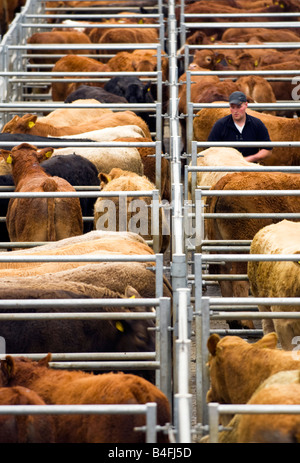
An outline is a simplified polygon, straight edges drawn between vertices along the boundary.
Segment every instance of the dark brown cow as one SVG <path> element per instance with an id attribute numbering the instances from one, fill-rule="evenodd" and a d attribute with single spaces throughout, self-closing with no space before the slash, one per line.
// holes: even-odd
<path id="1" fill-rule="evenodd" d="M 55 443 L 54 421 L 52 415 L 18 415 L 12 414 L 4 415 L 0 414 L 0 444 L 7 444 L 46 443 Z M 25 387 L 19 386 L 12 387 L 0 387 L 0 406 L 39 405 L 46 405 L 37 393 Z"/>
<path id="2" fill-rule="evenodd" d="M 95 375 L 80 371 L 71 371 L 48 368 L 48 364 L 51 359 L 50 353 L 47 357 L 37 362 L 22 358 L 13 358 L 9 355 L 1 363 L 1 374 L 0 383 L 2 387 L 18 385 L 30 388 L 40 395 L 47 404 L 66 404 L 70 405 L 87 404 L 144 404 L 154 401 L 157 405 L 157 423 L 163 426 L 170 421 L 170 407 L 166 396 L 155 386 L 142 378 L 131 374 L 111 373 L 100 375 Z M 145 433 L 140 431 L 135 431 L 135 428 L 145 425 L 145 415 L 132 414 L 124 415 L 117 414 L 93 415 L 65 414 L 67 415 L 54 415 L 56 436 L 55 441 L 59 443 L 145 443 Z M 169 438 L 161 432 L 158 435 L 158 442 L 167 443 Z"/>

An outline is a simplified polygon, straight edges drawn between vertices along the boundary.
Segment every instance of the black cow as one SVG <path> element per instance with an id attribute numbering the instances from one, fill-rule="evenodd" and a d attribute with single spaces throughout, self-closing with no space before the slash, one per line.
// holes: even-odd
<path id="1" fill-rule="evenodd" d="M 54 156 L 40 164 L 49 175 L 61 177 L 68 181 L 72 186 L 94 186 L 99 187 L 100 183 L 97 170 L 93 163 L 80 155 L 73 154 L 69 155 Z M 94 213 L 94 204 L 97 197 L 86 198 L 81 196 L 80 201 L 82 212 L 83 217 L 93 217 Z M 0 222 L 0 241 L 5 242 L 10 241 L 5 222 Z M 11 175 L 0 175 L 0 186 L 14 186 L 14 182 Z M 9 198 L 0 198 L 0 216 L 5 217 L 6 216 Z M 92 230 L 93 230 L 93 221 L 84 222 L 84 234 Z"/>
<path id="2" fill-rule="evenodd" d="M 100 319 L 80 320 L 76 319 L 70 320 L 28 320 L 21 321 L 11 320 L 1 321 L 0 336 L 5 339 L 5 351 L 9 354 L 43 353 L 102 352 L 155 352 L 155 319 L 138 319 L 110 320 Z M 54 284 L 45 280 L 45 285 L 31 283 L 18 285 L 14 281 L 0 286 L 0 299 L 56 299 L 88 299 L 92 298 L 109 299 L 119 299 L 123 296 L 107 289 L 87 284 L 72 282 L 65 282 Z M 37 308 L 33 306 L 26 309 L 27 313 L 92 312 L 125 312 L 129 314 L 133 312 L 149 312 L 153 308 L 142 306 L 127 307 L 123 306 L 107 306 L 99 304 L 98 306 L 70 307 L 58 308 L 54 305 Z M 134 374 L 138 374 L 153 382 L 154 370 L 138 371 L 129 371 Z M 128 286 L 124 297 L 140 296 L 134 288 Z M 24 313 L 24 309 L 0 309 L 0 313 Z"/>
<path id="3" fill-rule="evenodd" d="M 104 86 L 105 90 L 114 94 L 124 97 L 130 103 L 154 103 L 155 101 L 153 96 L 151 92 L 151 82 L 143 83 L 139 78 L 132 76 L 116 76 L 109 80 Z M 149 114 L 146 112 L 136 112 L 137 115 L 145 120 L 151 132 L 156 132 L 156 125 L 155 112 Z"/>
<path id="4" fill-rule="evenodd" d="M 121 103 L 128 103 L 125 97 L 117 95 L 108 91 L 101 87 L 94 87 L 87 85 L 82 85 L 76 90 L 68 95 L 64 102 L 67 103 L 71 103 L 76 100 L 83 99 L 94 99 L 102 103 L 110 103 L 114 104 Z"/>
<path id="5" fill-rule="evenodd" d="M 44 147 L 49 146 L 49 143 L 59 142 L 63 142 L 68 141 L 71 145 L 68 146 L 74 146 L 73 143 L 76 142 L 93 142 L 93 140 L 87 139 L 82 139 L 76 138 L 72 139 L 68 138 L 68 139 L 52 137 L 43 137 L 35 135 L 29 134 L 23 134 L 17 133 L 13 134 L 7 133 L 0 133 L 0 148 L 7 149 L 11 149 L 11 147 L 15 146 L 21 143 L 26 142 L 30 143 L 34 145 L 36 142 L 43 143 L 48 143 L 45 145 L 41 145 L 37 146 L 40 148 Z M 56 145 L 55 148 L 59 148 Z"/>

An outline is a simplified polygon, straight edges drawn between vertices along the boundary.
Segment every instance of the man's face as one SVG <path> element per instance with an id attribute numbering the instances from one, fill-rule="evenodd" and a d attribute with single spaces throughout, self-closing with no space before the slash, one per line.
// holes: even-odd
<path id="1" fill-rule="evenodd" d="M 245 103 L 237 104 L 230 104 L 230 108 L 233 119 L 236 122 L 240 122 L 244 120 L 245 118 L 245 114 L 247 107 L 247 102 L 243 102 Z"/>

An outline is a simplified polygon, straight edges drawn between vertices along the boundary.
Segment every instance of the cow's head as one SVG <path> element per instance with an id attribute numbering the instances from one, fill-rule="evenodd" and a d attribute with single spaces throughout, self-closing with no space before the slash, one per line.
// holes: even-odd
<path id="1" fill-rule="evenodd" d="M 2 130 L 2 133 L 30 133 L 31 130 L 35 125 L 37 119 L 37 115 L 30 114 L 26 114 L 21 117 L 17 116 L 17 115 L 13 117 L 13 119 L 6 124 L 5 125 Z"/>
<path id="2" fill-rule="evenodd" d="M 214 402 L 231 404 L 230 390 L 239 384 L 239 373 L 244 369 L 249 367 L 249 375 L 251 375 L 250 367 L 247 363 L 247 355 L 251 350 L 268 348 L 275 349 L 277 345 L 277 335 L 274 333 L 270 333 L 254 343 L 250 344 L 243 339 L 237 336 L 225 336 L 222 340 L 218 334 L 212 334 L 208 339 L 207 345 L 209 353 L 209 359 L 208 363 L 211 385 L 207 395 L 207 402 Z"/>

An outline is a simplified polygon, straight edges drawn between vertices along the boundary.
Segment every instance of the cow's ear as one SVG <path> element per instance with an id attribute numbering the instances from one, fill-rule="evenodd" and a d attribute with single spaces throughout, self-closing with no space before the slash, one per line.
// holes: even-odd
<path id="1" fill-rule="evenodd" d="M 15 370 L 15 366 L 13 357 L 7 355 L 5 359 L 1 361 L 1 370 L 3 374 L 7 381 L 8 381 L 14 376 Z"/>
<path id="2" fill-rule="evenodd" d="M 39 360 L 38 363 L 41 366 L 43 366 L 48 367 L 49 365 L 50 360 L 51 362 L 52 357 L 51 353 L 48 353 L 47 356 Z"/>
<path id="3" fill-rule="evenodd" d="M 210 354 L 214 356 L 216 355 L 217 345 L 221 339 L 219 335 L 214 333 L 208 338 L 207 345 L 208 349 Z"/>
<path id="4" fill-rule="evenodd" d="M 100 181 L 100 187 L 103 188 L 111 179 L 109 175 L 105 173 L 102 172 L 98 174 L 98 177 Z"/>
<path id="5" fill-rule="evenodd" d="M 40 162 L 41 162 L 50 158 L 52 155 L 54 151 L 54 148 L 48 147 L 46 148 L 42 148 L 44 149 L 37 150 L 37 155 Z"/>
<path id="6" fill-rule="evenodd" d="M 11 157 L 11 152 L 7 150 L 1 149 L 0 150 L 0 154 L 7 163 L 11 163 L 12 158 Z"/>
<path id="7" fill-rule="evenodd" d="M 270 332 L 272 333 L 269 333 L 262 338 L 257 341 L 254 345 L 259 348 L 267 348 L 274 349 L 277 347 L 278 339 L 277 334 L 274 332 Z"/>
<path id="8" fill-rule="evenodd" d="M 129 285 L 128 285 L 125 290 L 125 294 L 124 294 L 126 298 L 141 298 L 141 296 L 137 290 L 133 287 Z"/>
<path id="9" fill-rule="evenodd" d="M 25 114 L 23 117 L 23 119 L 25 123 L 26 127 L 30 129 L 31 128 L 35 125 L 37 119 L 37 115 L 29 114 Z"/>
<path id="10" fill-rule="evenodd" d="M 150 92 L 151 90 L 151 81 L 150 81 L 146 83 L 145 83 L 144 87 L 144 91 L 146 92 Z"/>

